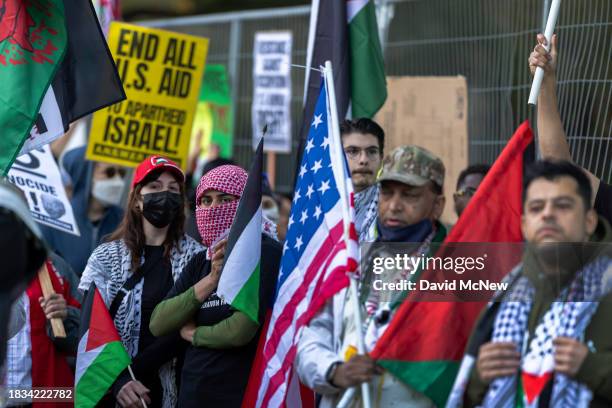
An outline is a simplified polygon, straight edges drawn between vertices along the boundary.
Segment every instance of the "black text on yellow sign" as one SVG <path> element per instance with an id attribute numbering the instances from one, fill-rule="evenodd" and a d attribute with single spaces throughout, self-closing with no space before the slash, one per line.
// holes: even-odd
<path id="1" fill-rule="evenodd" d="M 198 99 L 208 47 L 208 39 L 122 23 L 111 23 L 108 42 L 127 96 L 127 100 L 96 112 L 93 118 L 87 153 L 88 159 L 134 167 L 150 155 L 162 155 L 175 161 L 185 169 L 190 141 L 191 129 Z"/>

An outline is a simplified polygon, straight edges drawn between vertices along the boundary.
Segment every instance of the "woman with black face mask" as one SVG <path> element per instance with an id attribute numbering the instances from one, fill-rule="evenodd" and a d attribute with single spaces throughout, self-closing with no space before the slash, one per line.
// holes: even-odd
<path id="1" fill-rule="evenodd" d="M 181 353 L 181 340 L 178 334 L 155 338 L 148 329 L 151 315 L 156 305 L 162 301 L 188 262 L 205 248 L 184 233 L 184 204 L 185 178 L 183 173 L 174 162 L 159 156 L 153 156 L 144 160 L 136 169 L 124 218 L 119 228 L 112 234 L 107 243 L 101 245 L 93 252 L 83 273 L 79 286 L 82 291 L 88 290 L 93 280 L 99 289 L 110 312 L 122 341 L 133 362 L 131 366 L 138 381 L 132 380 L 127 370 L 120 375 L 111 389 L 112 395 L 107 396 L 104 401 L 114 407 L 115 400 L 122 407 L 141 407 L 141 397 L 149 407 L 171 408 L 177 406 L 177 380 L 179 376 L 176 357 Z"/>

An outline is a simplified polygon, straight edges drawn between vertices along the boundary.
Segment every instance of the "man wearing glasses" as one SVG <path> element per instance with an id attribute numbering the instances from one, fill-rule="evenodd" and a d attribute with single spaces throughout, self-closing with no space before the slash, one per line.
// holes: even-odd
<path id="1" fill-rule="evenodd" d="M 459 218 L 467 206 L 470 200 L 475 193 L 478 187 L 490 169 L 490 166 L 483 164 L 476 164 L 468 167 L 461 172 L 458 178 L 457 185 L 457 189 L 453 196 L 454 200 L 455 210 Z"/>
<path id="2" fill-rule="evenodd" d="M 366 117 L 352 120 L 346 120 L 341 123 L 340 128 L 344 152 L 347 158 L 355 193 L 356 228 L 359 234 L 359 240 L 362 241 L 376 218 L 378 203 L 378 188 L 376 182 L 376 177 L 381 165 L 384 146 L 384 131 L 377 123 Z"/>

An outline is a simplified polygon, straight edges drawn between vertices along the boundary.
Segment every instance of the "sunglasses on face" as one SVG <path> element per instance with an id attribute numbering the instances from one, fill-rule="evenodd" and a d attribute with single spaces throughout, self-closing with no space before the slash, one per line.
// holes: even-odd
<path id="1" fill-rule="evenodd" d="M 121 178 L 124 178 L 126 174 L 126 170 L 122 168 L 116 167 L 109 167 L 104 170 L 104 173 L 108 179 L 113 178 L 118 174 Z"/>

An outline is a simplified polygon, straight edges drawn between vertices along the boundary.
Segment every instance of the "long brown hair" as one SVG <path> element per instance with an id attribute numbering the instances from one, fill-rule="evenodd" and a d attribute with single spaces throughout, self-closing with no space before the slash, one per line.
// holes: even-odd
<path id="1" fill-rule="evenodd" d="M 141 190 L 146 184 L 157 179 L 165 170 L 160 169 L 150 173 L 138 184 L 134 188 L 130 193 L 128 198 L 127 207 L 122 221 L 117 229 L 109 236 L 108 241 L 122 239 L 125 243 L 129 250 L 131 255 L 131 270 L 133 274 L 140 266 L 141 257 L 145 248 L 146 242 L 146 238 L 144 232 L 142 218 L 142 212 L 138 205 L 138 198 L 141 197 Z M 164 259 L 170 263 L 170 252 L 175 245 L 180 252 L 179 242 L 184 234 L 185 212 L 183 208 L 169 226 L 167 234 L 163 244 L 164 250 Z M 185 184 L 177 179 L 183 203 L 185 202 Z"/>

